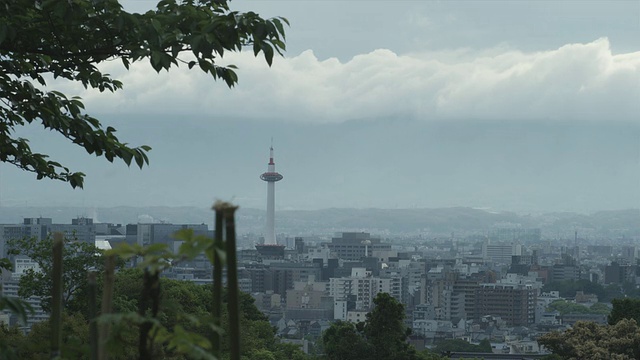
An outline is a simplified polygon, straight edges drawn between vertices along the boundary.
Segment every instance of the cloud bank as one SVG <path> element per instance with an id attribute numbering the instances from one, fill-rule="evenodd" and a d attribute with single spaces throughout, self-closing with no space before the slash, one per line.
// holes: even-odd
<path id="1" fill-rule="evenodd" d="M 461 50 L 448 52 L 399 54 L 383 49 L 356 56 L 344 63 L 334 58 L 319 60 L 310 49 L 296 56 L 276 59 L 270 69 L 261 58 L 256 59 L 249 51 L 224 57 L 226 62 L 237 65 L 240 82 L 233 90 L 197 71 L 189 71 L 184 67 L 157 74 L 146 64 L 136 64 L 126 73 L 117 61 L 108 64 L 102 69 L 125 82 L 125 89 L 114 94 L 99 93 L 76 88 L 64 89 L 82 96 L 89 111 L 94 113 L 151 114 L 207 114 L 215 118 L 281 119 L 285 120 L 328 123 L 359 119 L 397 116 L 429 120 L 470 119 L 493 120 L 539 120 L 635 121 L 640 111 L 640 51 L 613 55 L 608 38 L 602 38 L 589 43 L 568 44 L 557 49 L 538 52 L 525 52 L 501 48 L 476 52 Z"/>

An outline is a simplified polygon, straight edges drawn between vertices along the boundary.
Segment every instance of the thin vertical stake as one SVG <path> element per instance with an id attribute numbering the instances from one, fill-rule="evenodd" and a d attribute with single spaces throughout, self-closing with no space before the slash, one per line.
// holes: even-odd
<path id="1" fill-rule="evenodd" d="M 221 210 L 216 210 L 215 215 L 215 230 L 213 248 L 213 286 L 212 290 L 213 302 L 212 312 L 214 328 L 212 332 L 212 353 L 216 358 L 220 358 L 221 350 L 221 334 L 218 332 L 221 326 L 222 304 L 222 266 L 220 254 L 223 247 L 222 232 L 223 234 L 223 214 Z"/>
<path id="2" fill-rule="evenodd" d="M 52 302 L 51 325 L 51 359 L 59 359 L 61 354 L 62 334 L 62 295 L 63 279 L 62 275 L 63 269 L 62 261 L 63 257 L 63 253 L 64 237 L 62 233 L 54 232 L 53 251 L 52 278 Z"/>
<path id="3" fill-rule="evenodd" d="M 114 255 L 110 255 L 105 258 L 105 269 L 101 310 L 101 315 L 111 314 L 112 310 L 112 305 L 114 284 L 115 262 L 116 259 Z M 110 325 L 106 323 L 99 326 L 98 347 L 98 360 L 107 360 L 108 356 L 106 349 L 106 343 L 109 337 Z"/>
<path id="4" fill-rule="evenodd" d="M 237 272 L 235 226 L 234 213 L 237 207 L 232 206 L 228 206 L 225 210 L 224 216 L 226 232 L 227 281 L 228 293 L 228 301 L 229 323 L 230 350 L 231 360 L 240 360 L 240 348 L 239 303 L 239 296 Z"/>
<path id="5" fill-rule="evenodd" d="M 97 322 L 96 287 L 96 273 L 92 271 L 88 273 L 88 314 L 90 322 L 89 324 L 90 346 L 90 350 L 91 360 L 98 360 L 99 346 Z"/>

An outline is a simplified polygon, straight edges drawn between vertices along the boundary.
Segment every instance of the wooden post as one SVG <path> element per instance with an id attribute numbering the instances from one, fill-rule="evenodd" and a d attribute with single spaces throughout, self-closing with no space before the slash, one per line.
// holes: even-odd
<path id="1" fill-rule="evenodd" d="M 220 252 L 223 248 L 223 215 L 222 211 L 216 210 L 215 215 L 215 230 L 213 246 L 213 285 L 212 289 L 213 303 L 212 311 L 214 330 L 212 333 L 212 353 L 216 358 L 220 358 L 221 350 L 221 335 L 218 331 L 221 325 L 222 305 L 222 268 L 223 266 Z"/>
<path id="2" fill-rule="evenodd" d="M 114 278 L 116 258 L 114 255 L 110 255 L 105 258 L 105 270 L 103 288 L 103 292 L 101 310 L 101 315 L 111 314 L 112 310 L 112 305 L 114 286 Z M 108 356 L 106 349 L 106 343 L 109 337 L 110 328 L 110 324 L 103 324 L 98 327 L 98 360 L 107 360 Z"/>
<path id="3" fill-rule="evenodd" d="M 52 300 L 51 325 L 51 359 L 59 359 L 61 354 L 62 334 L 62 319 L 63 271 L 63 265 L 62 263 L 63 257 L 64 237 L 62 233 L 54 232 L 53 251 L 52 278 Z"/>
<path id="4" fill-rule="evenodd" d="M 228 295 L 228 306 L 230 329 L 229 328 L 230 346 L 230 360 L 240 360 L 240 335 L 239 302 L 239 296 L 237 272 L 235 223 L 234 214 L 237 207 L 233 206 L 228 206 L 225 210 L 224 215 L 226 234 L 227 279 Z"/>
<path id="5" fill-rule="evenodd" d="M 97 323 L 96 286 L 96 273 L 92 271 L 88 273 L 88 314 L 90 322 L 89 324 L 90 346 L 90 352 L 91 360 L 97 360 L 99 351 L 99 344 Z"/>

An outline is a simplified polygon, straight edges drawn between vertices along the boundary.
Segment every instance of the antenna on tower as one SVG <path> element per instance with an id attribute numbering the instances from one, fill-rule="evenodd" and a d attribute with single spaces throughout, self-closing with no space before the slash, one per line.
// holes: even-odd
<path id="1" fill-rule="evenodd" d="M 578 244 L 578 233 L 577 228 L 574 233 L 574 244 L 576 255 L 576 259 L 579 263 L 580 259 L 580 252 Z"/>

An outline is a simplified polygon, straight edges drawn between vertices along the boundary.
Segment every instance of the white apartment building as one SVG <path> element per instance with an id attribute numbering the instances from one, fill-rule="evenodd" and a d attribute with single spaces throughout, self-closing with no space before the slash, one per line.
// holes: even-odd
<path id="1" fill-rule="evenodd" d="M 7 272 L 3 273 L 0 279 L 0 295 L 12 298 L 18 298 L 19 282 L 20 277 L 28 270 L 40 271 L 39 265 L 28 257 L 18 256 L 13 261 L 15 272 L 11 273 Z M 35 312 L 27 317 L 27 323 L 23 330 L 30 329 L 33 324 L 46 320 L 49 316 L 49 314 L 44 312 L 40 306 L 40 297 L 33 296 L 25 300 L 33 309 Z M 12 315 L 7 313 L 8 316 L 1 316 L 11 324 L 12 326 L 15 319 L 12 319 Z"/>
<path id="2" fill-rule="evenodd" d="M 370 310 L 373 305 L 373 300 L 378 293 L 385 292 L 389 294 L 400 301 L 402 297 L 402 279 L 399 277 L 385 278 L 373 277 L 370 272 L 363 268 L 353 268 L 351 276 L 339 278 L 331 278 L 329 286 L 329 295 L 334 298 L 334 303 L 339 300 L 355 299 L 357 310 Z"/>
<path id="3" fill-rule="evenodd" d="M 483 259 L 492 261 L 497 263 L 504 264 L 511 264 L 512 256 L 517 255 L 522 255 L 522 245 L 518 244 L 504 243 L 492 243 L 487 241 L 483 244 L 482 251 Z"/>

